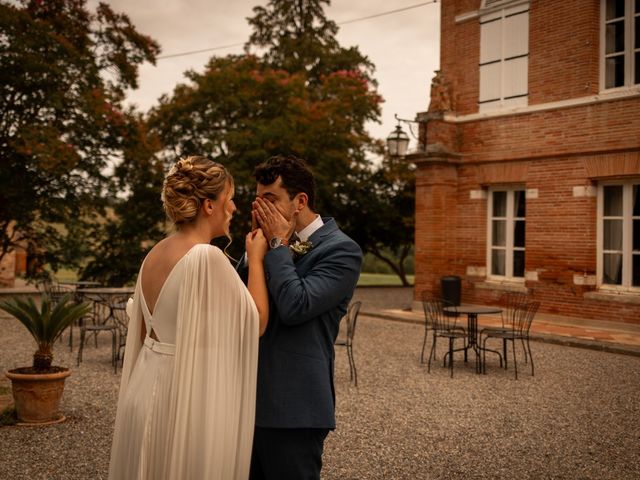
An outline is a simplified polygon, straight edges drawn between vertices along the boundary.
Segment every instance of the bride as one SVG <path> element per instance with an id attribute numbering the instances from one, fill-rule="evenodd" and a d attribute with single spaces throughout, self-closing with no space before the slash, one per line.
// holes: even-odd
<path id="1" fill-rule="evenodd" d="M 162 196 L 165 211 L 178 231 L 155 245 L 142 263 L 134 295 L 127 308 L 130 318 L 108 479 L 247 479 L 249 470 L 254 423 L 258 338 L 266 328 L 268 317 L 268 298 L 262 259 L 267 251 L 267 242 L 260 229 L 246 235 L 246 248 L 249 264 L 248 288 L 244 285 L 224 253 L 209 243 L 212 238 L 229 235 L 229 224 L 235 208 L 232 198 L 234 189 L 232 177 L 225 167 L 206 158 L 193 156 L 177 161 L 165 179 Z"/>

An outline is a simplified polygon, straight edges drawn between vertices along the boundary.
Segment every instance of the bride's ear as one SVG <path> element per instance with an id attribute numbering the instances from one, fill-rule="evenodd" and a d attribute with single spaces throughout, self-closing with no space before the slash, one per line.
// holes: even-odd
<path id="1" fill-rule="evenodd" d="M 202 208 L 204 213 L 209 216 L 213 214 L 215 208 L 212 200 L 207 198 L 202 202 Z"/>

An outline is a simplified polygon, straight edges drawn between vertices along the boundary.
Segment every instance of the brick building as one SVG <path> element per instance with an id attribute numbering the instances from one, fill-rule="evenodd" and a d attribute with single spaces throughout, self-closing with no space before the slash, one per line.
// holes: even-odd
<path id="1" fill-rule="evenodd" d="M 540 312 L 582 318 L 640 323 L 640 0 L 441 0 L 441 69 L 433 80 L 429 110 L 418 115 L 421 148 L 407 158 L 416 164 L 416 276 L 414 297 L 417 302 L 423 289 L 438 293 L 442 275 L 460 275 L 464 303 L 493 304 L 504 291 L 527 291 L 542 302 Z"/>

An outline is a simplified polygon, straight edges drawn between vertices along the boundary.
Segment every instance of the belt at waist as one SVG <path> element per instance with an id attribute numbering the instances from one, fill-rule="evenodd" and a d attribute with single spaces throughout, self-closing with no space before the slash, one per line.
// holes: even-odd
<path id="1" fill-rule="evenodd" d="M 144 341 L 144 345 L 148 348 L 155 352 L 166 355 L 175 355 L 175 344 L 163 343 L 153 339 L 147 335 Z"/>

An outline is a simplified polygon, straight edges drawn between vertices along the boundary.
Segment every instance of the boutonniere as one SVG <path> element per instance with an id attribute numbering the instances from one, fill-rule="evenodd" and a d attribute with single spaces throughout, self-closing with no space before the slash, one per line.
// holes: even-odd
<path id="1" fill-rule="evenodd" d="M 297 240 L 291 244 L 290 248 L 296 258 L 301 257 L 308 253 L 308 252 L 312 250 L 313 246 L 312 242 L 308 241 L 303 241 Z"/>

